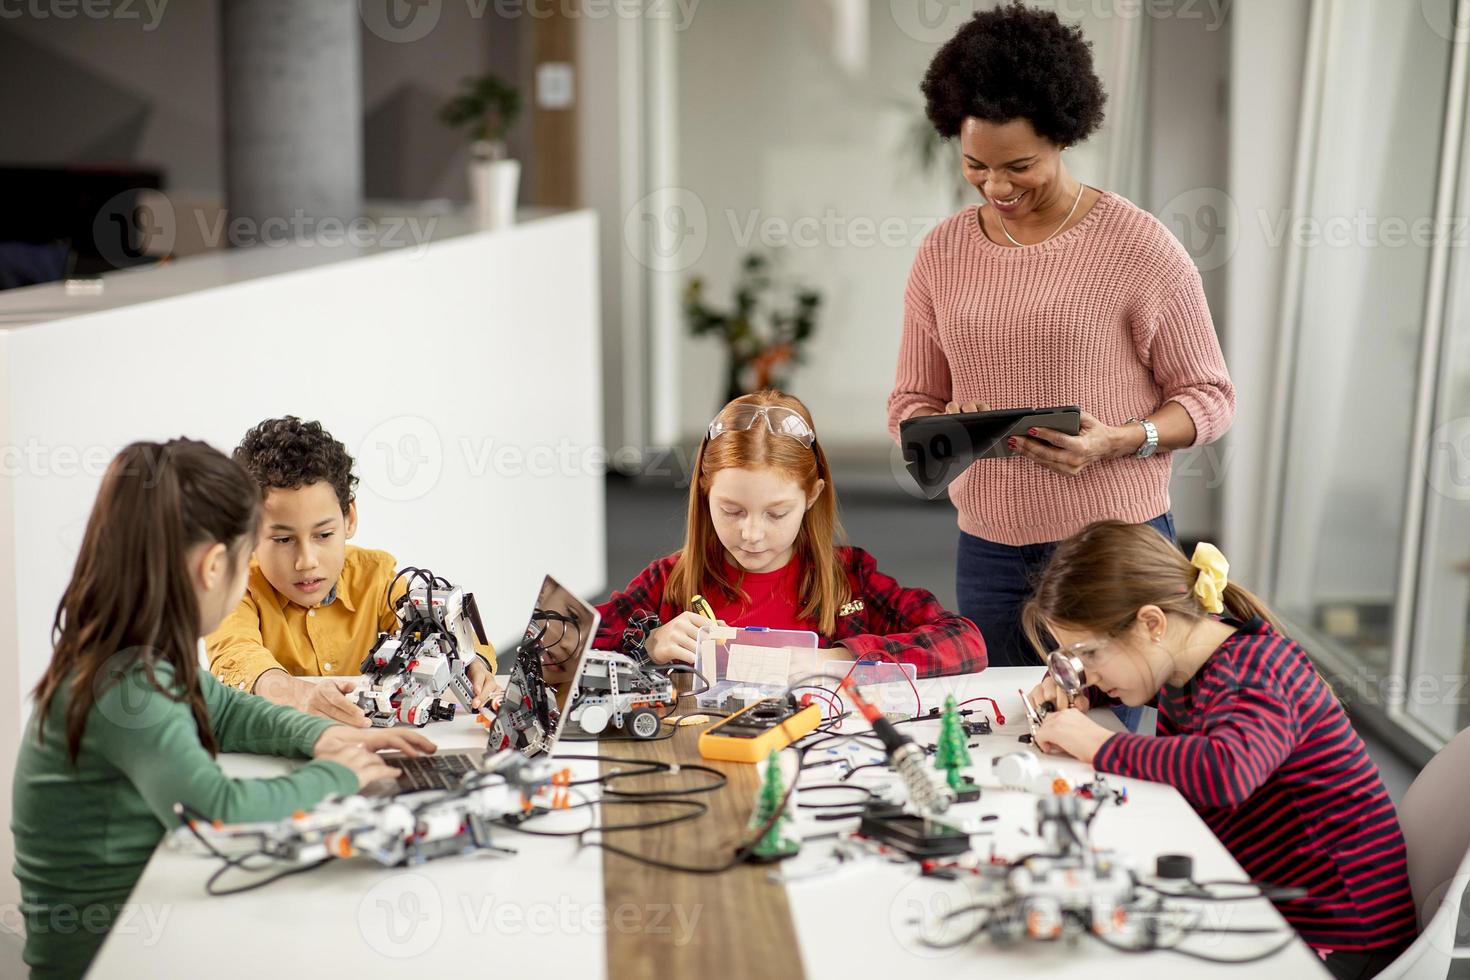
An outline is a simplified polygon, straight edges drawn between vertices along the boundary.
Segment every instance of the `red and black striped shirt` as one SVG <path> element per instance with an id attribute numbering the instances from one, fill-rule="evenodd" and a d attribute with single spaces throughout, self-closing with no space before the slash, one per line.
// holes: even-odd
<path id="1" fill-rule="evenodd" d="M 1405 844 L 1395 811 L 1377 769 L 1341 707 L 1302 649 L 1262 620 L 1254 619 L 1224 641 L 1185 688 L 1163 687 L 1158 696 L 1158 738 L 1121 733 L 1109 739 L 1092 761 L 1096 770 L 1171 784 L 1181 792 L 1252 879 L 1307 890 L 1305 898 L 1276 902 L 1278 909 L 1309 945 L 1324 950 L 1365 950 L 1399 944 L 1417 935 L 1416 912 L 1407 874 Z"/>

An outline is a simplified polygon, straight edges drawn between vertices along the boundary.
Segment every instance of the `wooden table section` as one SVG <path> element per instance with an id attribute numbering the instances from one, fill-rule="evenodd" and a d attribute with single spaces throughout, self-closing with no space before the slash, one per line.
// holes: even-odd
<path id="1" fill-rule="evenodd" d="M 608 929 L 607 937 L 608 976 L 621 980 L 656 980 L 697 975 L 802 980 L 804 973 L 785 887 L 768 880 L 769 866 L 747 864 L 716 875 L 670 873 L 606 851 L 602 862 L 605 897 L 610 916 L 625 905 L 644 910 L 670 905 L 673 921 L 697 922 L 687 935 L 677 928 L 656 934 Z M 749 838 L 747 825 L 760 785 L 755 765 L 704 760 L 698 755 L 697 738 L 709 725 L 677 727 L 672 738 L 651 741 L 605 742 L 600 750 L 603 755 L 630 760 L 705 764 L 726 774 L 729 781 L 725 788 L 691 797 L 711 807 L 708 815 L 667 827 L 610 834 L 608 841 L 635 853 L 692 866 L 716 866 Z M 663 773 L 617 781 L 617 789 L 666 791 L 672 786 L 698 786 L 712 780 L 708 773 L 690 772 L 671 777 Z M 604 806 L 604 819 L 611 824 L 640 822 L 678 811 L 673 806 Z M 605 761 L 600 765 L 604 774 L 632 766 Z M 654 922 L 654 914 L 638 921 Z"/>

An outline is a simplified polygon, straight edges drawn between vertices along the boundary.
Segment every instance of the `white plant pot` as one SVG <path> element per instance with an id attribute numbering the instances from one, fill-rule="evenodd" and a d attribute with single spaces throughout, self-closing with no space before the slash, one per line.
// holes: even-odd
<path id="1" fill-rule="evenodd" d="M 494 160 L 472 159 L 469 164 L 468 175 L 474 219 L 478 227 L 489 230 L 514 225 L 521 167 L 519 161 L 506 159 Z"/>

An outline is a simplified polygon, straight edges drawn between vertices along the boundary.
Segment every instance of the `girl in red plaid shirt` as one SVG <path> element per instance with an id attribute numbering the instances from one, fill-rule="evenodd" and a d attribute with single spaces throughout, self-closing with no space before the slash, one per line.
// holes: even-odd
<path id="1" fill-rule="evenodd" d="M 712 422 L 696 456 L 684 548 L 652 563 L 630 584 L 598 608 L 602 618 L 596 645 L 599 649 L 625 649 L 625 634 L 639 635 L 654 616 L 658 625 L 646 633 L 645 652 L 654 663 L 694 662 L 697 633 L 703 627 L 718 624 L 815 631 L 836 656 L 913 663 L 922 676 L 974 672 L 986 667 L 985 641 L 974 623 L 943 608 L 929 591 L 904 587 L 879 571 L 873 558 L 861 549 L 836 544 L 842 535 L 830 469 L 807 408 L 796 398 L 773 390 L 731 401 Z M 694 596 L 704 596 L 715 615 L 714 621 L 687 610 Z"/>

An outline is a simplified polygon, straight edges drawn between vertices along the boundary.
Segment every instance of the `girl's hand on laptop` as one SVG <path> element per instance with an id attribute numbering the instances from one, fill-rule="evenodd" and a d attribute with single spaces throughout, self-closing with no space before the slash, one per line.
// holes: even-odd
<path id="1" fill-rule="evenodd" d="M 324 731 L 313 747 L 313 756 L 318 758 L 330 756 L 354 746 L 360 747 L 370 752 L 396 751 L 408 756 L 417 756 L 436 753 L 436 744 L 420 733 L 399 728 L 362 730 L 353 729 L 343 726 L 333 726 Z"/>
<path id="2" fill-rule="evenodd" d="M 660 664 L 678 662 L 694 664 L 696 659 L 697 635 L 702 628 L 724 624 L 687 611 L 669 622 L 650 632 L 645 643 L 645 651 L 653 663 Z"/>
<path id="3" fill-rule="evenodd" d="M 476 711 L 500 693 L 495 677 L 483 660 L 476 656 L 470 659 L 467 669 L 467 674 L 473 690 L 473 701 L 470 707 Z"/>
<path id="4" fill-rule="evenodd" d="M 336 762 L 352 771 L 357 780 L 357 788 L 361 789 L 377 781 L 396 779 L 400 774 L 399 770 L 391 766 L 376 753 L 365 748 L 359 744 L 345 744 L 331 751 L 314 753 L 316 758 Z"/>

